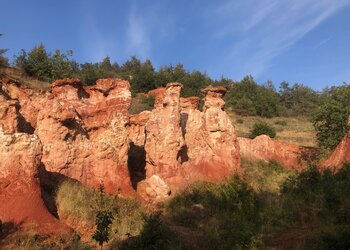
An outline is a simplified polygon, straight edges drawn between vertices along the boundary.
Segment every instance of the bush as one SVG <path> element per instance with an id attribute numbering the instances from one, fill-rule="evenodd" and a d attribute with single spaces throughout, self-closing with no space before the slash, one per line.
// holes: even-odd
<path id="1" fill-rule="evenodd" d="M 276 130 L 265 122 L 260 121 L 255 123 L 250 131 L 250 138 L 254 139 L 256 137 L 263 134 L 268 136 L 272 138 L 275 138 L 276 136 Z"/>
<path id="2" fill-rule="evenodd" d="M 171 200 L 167 205 L 167 209 L 173 220 L 183 226 L 192 228 L 192 230 L 201 232 L 203 235 L 202 243 L 207 247 L 204 249 L 239 249 L 246 248 L 250 249 L 261 245 L 259 228 L 261 224 L 261 219 L 259 211 L 260 205 L 259 200 L 254 191 L 238 178 L 233 178 L 229 183 L 222 185 L 207 183 L 199 183 L 194 185 Z"/>

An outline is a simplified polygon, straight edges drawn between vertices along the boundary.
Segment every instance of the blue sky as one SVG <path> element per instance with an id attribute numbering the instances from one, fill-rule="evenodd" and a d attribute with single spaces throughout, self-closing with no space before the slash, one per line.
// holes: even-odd
<path id="1" fill-rule="evenodd" d="M 58 1 L 48 0 L 0 0 L 0 33 L 5 34 L 0 39 L 0 48 L 8 48 L 7 56 L 11 58 L 22 49 L 29 50 L 41 42 L 45 44 L 47 49 L 53 51 L 58 48 L 64 51 L 72 49 L 76 60 L 80 62 L 90 61 L 95 63 L 108 55 L 115 61 L 122 63 L 132 55 L 144 59 L 149 58 L 157 69 L 160 65 L 183 63 L 186 69 L 205 71 L 213 78 L 228 77 L 238 81 L 250 73 L 261 84 L 271 79 L 277 86 L 283 79 L 291 83 L 300 82 L 317 89 L 344 82 L 350 83 L 350 0 L 230 0 L 217 1 L 193 0 L 181 1 L 160 0 L 156 1 L 146 0 L 141 1 L 83 0 L 62 0 Z"/>

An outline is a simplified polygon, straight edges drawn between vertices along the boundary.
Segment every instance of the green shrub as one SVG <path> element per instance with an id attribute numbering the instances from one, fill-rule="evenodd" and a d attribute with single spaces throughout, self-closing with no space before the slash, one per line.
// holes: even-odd
<path id="1" fill-rule="evenodd" d="M 261 121 L 255 123 L 250 131 L 250 138 L 252 138 L 252 139 L 260 135 L 266 135 L 272 138 L 275 138 L 276 134 L 276 130 L 265 122 Z"/>
<path id="2" fill-rule="evenodd" d="M 192 230 L 201 232 L 203 235 L 203 241 L 208 249 L 254 248 L 262 244 L 259 231 L 261 220 L 259 209 L 260 205 L 259 200 L 252 189 L 247 186 L 243 181 L 238 178 L 233 178 L 229 183 L 222 185 L 207 183 L 199 183 L 194 185 L 170 201 L 167 205 L 167 209 L 173 220 L 181 225 L 192 228 Z"/>
<path id="3" fill-rule="evenodd" d="M 115 247 L 119 249 L 135 250 L 142 249 L 147 250 L 160 249 L 164 250 L 177 249 L 177 250 L 184 249 L 191 249 L 190 247 L 186 246 L 184 242 L 180 240 L 179 235 L 174 231 L 165 223 L 162 220 L 161 216 L 161 212 L 157 211 L 149 215 L 144 215 L 144 226 L 139 235 L 129 241 L 123 242 Z"/>

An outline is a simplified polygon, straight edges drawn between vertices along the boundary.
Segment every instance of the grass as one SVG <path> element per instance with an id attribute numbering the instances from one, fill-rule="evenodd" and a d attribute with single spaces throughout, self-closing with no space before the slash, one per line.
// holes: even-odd
<path id="1" fill-rule="evenodd" d="M 3 73 L 4 73 L 14 79 L 19 81 L 22 84 L 24 84 L 30 88 L 40 90 L 49 90 L 51 86 L 51 83 L 38 80 L 38 79 L 30 77 L 25 74 L 20 70 L 12 67 L 6 67 Z"/>
<path id="2" fill-rule="evenodd" d="M 236 128 L 237 135 L 241 137 L 245 137 L 249 138 L 250 130 L 256 122 L 261 121 L 265 122 L 272 127 L 276 128 L 277 134 L 276 139 L 280 140 L 287 143 L 291 143 L 303 146 L 310 147 L 317 147 L 316 134 L 313 125 L 311 121 L 304 117 L 290 118 L 292 117 L 276 117 L 272 118 L 252 117 L 244 117 L 236 116 L 233 112 L 228 112 Z"/>
<path id="3" fill-rule="evenodd" d="M 72 233 L 69 235 L 62 235 L 58 237 L 52 238 L 34 233 L 29 231 L 24 233 L 22 232 L 17 232 L 9 236 L 6 241 L 0 242 L 0 248 L 3 249 L 30 250 L 58 250 L 62 249 L 83 250 L 89 250 L 93 248 L 87 244 L 82 242 L 79 237 L 76 233 Z"/>
<path id="4" fill-rule="evenodd" d="M 61 218 L 74 217 L 77 223 L 71 226 L 80 233 L 87 233 L 78 228 L 83 224 L 93 228 L 97 210 L 107 210 L 111 211 L 114 218 L 110 232 L 110 241 L 106 245 L 107 249 L 185 249 L 177 234 L 167 224 L 163 222 L 162 217 L 160 212 L 151 211 L 134 200 L 120 198 L 102 193 L 90 188 L 84 187 L 79 183 L 71 181 L 65 181 L 60 186 L 57 192 L 56 200 L 57 204 L 58 212 Z M 89 240 L 91 238 L 93 231 L 90 231 L 88 237 Z M 89 244 L 96 246 L 96 244 L 90 240 Z"/>
<path id="5" fill-rule="evenodd" d="M 79 230 L 79 225 L 84 224 L 88 228 L 94 228 L 95 216 L 98 210 L 102 209 L 111 211 L 114 218 L 112 226 L 111 225 L 110 240 L 111 244 L 118 242 L 126 238 L 135 236 L 140 234 L 144 224 L 144 219 L 143 215 L 145 210 L 140 203 L 134 200 L 121 198 L 105 194 L 101 194 L 97 191 L 91 188 L 84 187 L 77 182 L 70 181 L 66 181 L 62 183 L 57 191 L 56 200 L 58 213 L 61 218 L 66 218 L 73 217 L 77 221 L 76 225 L 80 233 L 84 233 Z M 86 238 L 91 238 L 89 234 Z"/>

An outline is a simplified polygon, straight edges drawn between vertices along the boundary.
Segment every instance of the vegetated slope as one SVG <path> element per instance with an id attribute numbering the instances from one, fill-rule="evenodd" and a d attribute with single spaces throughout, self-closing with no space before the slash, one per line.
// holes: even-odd
<path id="1" fill-rule="evenodd" d="M 38 79 L 34 77 L 30 77 L 25 74 L 21 69 L 19 69 L 12 67 L 2 67 L 3 71 L 2 73 L 8 77 L 17 81 L 31 88 L 40 90 L 40 89 L 44 90 L 48 90 L 50 88 L 51 84 L 51 83 L 39 80 Z"/>
<path id="2" fill-rule="evenodd" d="M 271 126 L 275 128 L 277 133 L 276 138 L 277 139 L 283 142 L 295 144 L 302 146 L 309 147 L 317 147 L 316 132 L 310 119 L 303 117 L 282 117 L 266 118 L 254 116 L 250 116 L 244 117 L 235 115 L 234 112 L 228 112 L 235 126 L 239 137 L 249 137 L 250 133 L 250 130 L 257 121 L 263 121 L 267 123 Z"/>
<path id="3" fill-rule="evenodd" d="M 348 193 L 350 186 L 350 165 L 346 166 L 336 174 L 329 171 L 319 172 L 314 168 L 310 168 L 298 174 L 291 172 L 287 172 L 275 163 L 266 164 L 257 162 L 256 163 L 245 160 L 242 165 L 246 171 L 245 179 L 233 178 L 229 183 L 222 185 L 203 183 L 195 185 L 173 199 L 167 205 L 167 210 L 172 222 L 178 225 L 188 227 L 202 235 L 203 246 L 197 249 L 257 249 L 265 248 L 288 249 L 348 249 L 350 245 L 350 223 L 349 219 L 350 211 Z"/>

